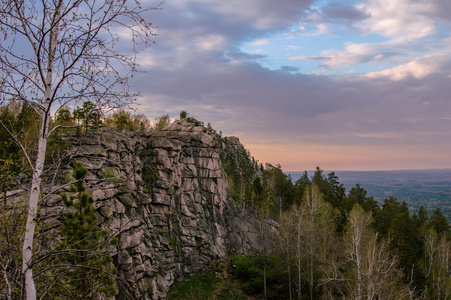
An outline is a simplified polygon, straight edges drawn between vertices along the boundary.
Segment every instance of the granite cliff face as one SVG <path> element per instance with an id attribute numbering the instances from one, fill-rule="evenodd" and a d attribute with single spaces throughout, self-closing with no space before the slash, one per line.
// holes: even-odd
<path id="1" fill-rule="evenodd" d="M 222 166 L 221 157 L 227 156 L 226 150 L 247 153 L 236 138 L 228 138 L 227 143 L 212 130 L 183 119 L 168 126 L 161 132 L 122 132 L 110 129 L 94 134 L 87 134 L 83 138 L 70 140 L 74 150 L 70 161 L 81 161 L 91 171 L 85 183 L 94 197 L 100 223 L 119 238 L 118 246 L 110 246 L 109 251 L 119 272 L 117 299 L 163 299 L 172 283 L 186 275 L 203 269 L 212 258 L 221 257 L 233 252 L 240 253 L 259 249 L 259 238 L 257 220 L 250 214 L 238 209 L 229 195 L 227 177 Z M 42 213 L 49 216 L 62 209 L 59 195 L 54 195 Z"/>

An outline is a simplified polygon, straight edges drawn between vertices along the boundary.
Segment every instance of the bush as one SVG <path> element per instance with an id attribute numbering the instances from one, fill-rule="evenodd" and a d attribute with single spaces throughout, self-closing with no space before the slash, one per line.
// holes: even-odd
<path id="1" fill-rule="evenodd" d="M 183 111 L 180 112 L 180 117 L 179 115 L 180 119 L 183 119 L 187 117 L 188 115 L 188 113 L 187 112 L 183 110 Z"/>

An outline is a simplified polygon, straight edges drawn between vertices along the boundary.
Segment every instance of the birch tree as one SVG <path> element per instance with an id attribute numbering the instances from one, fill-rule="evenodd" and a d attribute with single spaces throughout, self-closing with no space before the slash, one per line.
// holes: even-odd
<path id="1" fill-rule="evenodd" d="M 108 1 L 86 0 L 13 0 L 0 2 L 0 28 L 2 41 L 0 43 L 0 98 L 1 104 L 15 101 L 33 108 L 39 117 L 39 138 L 35 149 L 28 149 L 10 132 L 18 143 L 32 170 L 32 181 L 28 201 L 26 229 L 23 245 L 23 270 L 26 299 L 36 299 L 36 291 L 32 272 L 33 264 L 33 241 L 35 233 L 37 212 L 40 204 L 41 189 L 47 145 L 50 135 L 63 125 L 50 128 L 51 114 L 56 113 L 66 105 L 76 106 L 78 103 L 91 102 L 95 108 L 112 108 L 130 105 L 137 96 L 129 91 L 127 79 L 136 71 L 136 53 L 138 45 L 150 45 L 153 34 L 151 23 L 146 19 L 146 14 L 157 7 L 142 8 L 138 1 L 113 0 Z M 130 49 L 124 50 L 123 44 L 130 45 Z M 118 43 L 121 35 L 126 43 Z"/>
<path id="2" fill-rule="evenodd" d="M 297 292 L 299 299 L 302 294 L 302 277 L 304 271 L 303 268 L 303 260 L 304 250 L 302 246 L 303 245 L 304 229 L 304 223 L 306 223 L 307 210 L 304 205 L 298 205 L 293 208 L 295 216 L 296 235 L 295 240 L 296 263 L 297 271 Z"/>
<path id="3" fill-rule="evenodd" d="M 296 243 L 295 243 L 297 235 L 296 228 L 296 216 L 293 211 L 289 211 L 283 213 L 280 219 L 276 239 L 280 259 L 285 268 L 288 275 L 288 281 L 289 299 L 292 300 L 293 299 L 292 290 L 292 264 L 296 257 Z"/>
<path id="4" fill-rule="evenodd" d="M 424 239 L 425 248 L 424 267 L 428 282 L 425 292 L 425 297 L 429 297 L 431 299 L 449 299 L 451 296 L 451 243 L 445 234 L 440 238 L 434 229 L 429 228 L 425 234 Z"/>
<path id="5" fill-rule="evenodd" d="M 364 299 L 407 299 L 406 289 L 401 282 L 402 274 L 400 270 L 396 267 L 397 263 L 396 258 L 392 256 L 388 250 L 387 244 L 383 241 L 378 241 L 378 236 L 371 231 L 370 226 L 372 221 L 371 214 L 367 214 L 357 203 L 353 208 L 349 215 L 347 229 L 345 237 L 345 256 L 344 269 L 347 270 L 346 278 L 347 286 L 347 293 L 351 299 L 361 300 Z"/>
<path id="6" fill-rule="evenodd" d="M 309 298 L 313 299 L 315 295 L 320 293 L 320 278 L 325 274 L 327 265 L 335 260 L 334 247 L 337 243 L 335 233 L 333 214 L 333 209 L 331 205 L 323 200 L 323 196 L 315 184 L 306 185 L 302 204 L 293 206 L 292 218 L 293 217 L 293 253 L 297 274 L 297 294 L 300 299 L 305 293 L 302 288 L 304 282 L 308 284 L 309 294 Z"/>
<path id="7" fill-rule="evenodd" d="M 325 201 L 319 189 L 315 184 L 311 184 L 305 191 L 303 205 L 305 205 L 307 214 L 304 223 L 304 229 L 303 245 L 306 256 L 306 265 L 309 288 L 310 299 L 314 299 L 314 291 L 318 286 L 318 282 L 323 272 L 323 266 L 328 264 L 330 262 L 323 259 L 325 255 L 321 255 L 329 252 L 333 245 L 335 229 L 333 225 L 333 209 L 331 205 Z"/>

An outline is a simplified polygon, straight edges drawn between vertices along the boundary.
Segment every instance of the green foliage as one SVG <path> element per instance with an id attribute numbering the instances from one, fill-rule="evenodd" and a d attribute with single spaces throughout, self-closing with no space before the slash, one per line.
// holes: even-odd
<path id="1" fill-rule="evenodd" d="M 82 124 L 85 128 L 85 132 L 91 129 L 95 129 L 99 128 L 102 123 L 101 116 L 101 110 L 95 106 L 92 102 L 87 101 L 83 103 L 82 107 L 77 107 L 73 112 L 73 117 L 77 120 L 78 124 Z M 77 134 L 81 134 L 80 128 L 77 126 Z"/>
<path id="2" fill-rule="evenodd" d="M 170 247 L 172 248 L 176 248 L 180 249 L 181 246 L 179 241 L 174 237 L 169 237 L 168 242 Z"/>
<path id="3" fill-rule="evenodd" d="M 381 210 L 375 216 L 376 221 L 374 227 L 383 237 L 390 237 L 390 250 L 397 255 L 399 262 L 399 266 L 404 270 L 404 278 L 406 282 L 412 281 L 419 287 L 424 287 L 424 275 L 422 270 L 418 267 L 419 263 L 423 256 L 423 248 L 419 228 L 414 220 L 411 216 L 406 203 L 399 203 L 395 197 L 390 197 L 385 200 Z"/>
<path id="4" fill-rule="evenodd" d="M 66 138 L 61 137 L 57 134 L 53 134 L 53 136 L 52 134 L 48 140 L 47 147 L 47 149 L 45 159 L 45 163 L 50 165 L 58 162 L 62 160 L 64 162 L 68 162 L 68 157 L 66 157 L 67 150 L 70 148 L 70 145 Z"/>
<path id="5" fill-rule="evenodd" d="M 345 287 L 339 281 L 357 282 L 356 272 L 360 269 L 345 264 L 343 255 L 339 253 L 347 235 L 344 227 L 349 221 L 351 209 L 357 205 L 361 208 L 360 215 L 372 216 L 375 220 L 365 225 L 367 233 L 364 252 L 368 259 L 372 259 L 370 270 L 381 269 L 384 275 L 363 273 L 372 283 L 380 282 L 378 290 L 371 290 L 371 283 L 368 292 L 383 297 L 407 298 L 407 290 L 415 288 L 415 295 L 423 297 L 428 294 L 435 299 L 448 299 L 446 295 L 451 295 L 451 284 L 448 294 L 448 282 L 451 282 L 451 267 L 438 268 L 438 261 L 447 257 L 451 260 L 451 253 L 444 250 L 450 238 L 450 227 L 446 217 L 437 209 L 430 218 L 423 206 L 417 215 L 411 215 L 406 202 L 401 203 L 394 197 L 387 198 L 381 208 L 378 203 L 359 183 L 346 194 L 343 186 L 333 172 L 325 175 L 319 167 L 310 179 L 307 172 L 293 185 L 279 167 L 255 168 L 247 153 L 229 154 L 226 150 L 221 156 L 228 177 L 231 194 L 238 202 L 272 218 L 278 218 L 282 225 L 300 223 L 303 233 L 299 236 L 291 235 L 291 243 L 286 243 L 283 250 L 278 251 L 278 258 L 285 269 L 290 265 L 289 271 L 277 271 L 279 278 L 285 278 L 290 273 L 288 282 L 298 282 L 296 275 L 298 268 L 303 271 L 301 289 L 312 291 L 311 297 L 321 297 L 326 295 L 355 294 L 354 285 Z M 242 285 L 247 293 L 262 293 L 263 280 L 257 257 L 247 257 L 237 261 L 236 276 L 247 281 Z M 312 183 L 317 186 L 325 201 L 331 205 L 329 218 L 324 218 L 319 215 L 313 219 L 317 220 L 310 224 L 309 213 L 313 208 L 307 205 L 301 208 L 294 206 L 290 215 L 290 205 L 306 203 L 302 195 L 308 190 Z M 429 267 L 425 267 L 425 230 L 436 232 L 437 237 L 435 257 Z M 301 252 L 299 265 L 294 263 L 296 256 L 292 246 L 299 237 L 306 247 Z M 311 250 L 314 244 L 324 245 L 315 252 Z M 272 278 L 269 263 L 268 282 Z M 281 288 L 290 290 L 287 284 L 281 284 Z M 308 253 L 313 253 L 314 260 L 308 257 Z M 440 290 L 440 296 L 431 290 Z M 296 294 L 296 288 L 292 288 L 292 295 Z M 330 247 L 323 246 L 332 240 Z M 268 291 L 276 289 L 273 285 Z M 444 241 L 439 243 L 439 236 Z M 321 284 L 325 279 L 328 284 Z M 287 224 L 285 218 L 291 219 Z M 225 137 L 226 146 L 228 141 Z M 286 229 L 285 234 L 290 231 Z"/>
<path id="6" fill-rule="evenodd" d="M 145 115 L 141 114 L 134 114 L 128 111 L 122 110 L 116 110 L 112 115 L 108 116 L 105 120 L 105 124 L 109 127 L 115 127 L 121 130 L 132 131 L 142 131 L 150 129 L 150 121 Z"/>
<path id="7" fill-rule="evenodd" d="M 227 138 L 224 138 L 225 148 L 220 156 L 225 173 L 226 172 L 229 184 L 229 188 L 230 194 L 235 201 L 240 204 L 252 208 L 256 208 L 260 206 L 265 197 L 264 188 L 262 184 L 261 171 L 257 162 L 251 158 L 246 150 L 243 152 L 237 153 L 235 146 L 232 141 Z"/>
<path id="8" fill-rule="evenodd" d="M 419 227 L 427 222 L 429 218 L 428 216 L 428 212 L 427 211 L 423 205 L 421 205 L 419 209 L 418 216 L 418 226 L 416 227 Z"/>
<path id="9" fill-rule="evenodd" d="M 242 290 L 248 295 L 261 295 L 264 291 L 264 268 L 266 268 L 267 289 L 272 292 L 267 296 L 272 299 L 276 295 L 281 296 L 280 291 L 278 288 L 278 283 L 284 279 L 280 275 L 277 268 L 278 262 L 276 256 L 259 256 L 250 254 L 252 255 L 240 256 L 232 256 L 231 261 L 235 267 L 233 273 L 241 282 Z"/>
<path id="10" fill-rule="evenodd" d="M 74 118 L 73 118 L 71 113 L 69 107 L 64 107 L 58 111 L 56 119 L 56 123 L 57 125 L 70 126 L 74 125 Z"/>
<path id="11" fill-rule="evenodd" d="M 15 202 L 0 207 L 0 292 L 0 298 L 5 299 L 21 299 L 22 287 L 21 273 L 22 265 L 22 243 L 25 230 L 26 212 L 26 207 L 20 202 Z"/>
<path id="12" fill-rule="evenodd" d="M 102 178 L 108 179 L 112 179 L 116 178 L 117 175 L 114 167 L 106 167 L 102 172 Z"/>
<path id="13" fill-rule="evenodd" d="M 351 210 L 353 206 L 357 203 L 363 208 L 365 212 L 372 212 L 373 216 L 377 214 L 379 210 L 379 206 L 377 201 L 372 197 L 367 197 L 367 191 L 362 188 L 360 184 L 356 184 L 349 192 L 347 197 L 344 199 L 343 208 L 349 211 Z"/>
<path id="14" fill-rule="evenodd" d="M 145 161 L 147 162 L 143 162 L 142 174 L 142 178 L 145 184 L 145 188 L 144 192 L 151 193 L 153 187 L 155 183 L 158 178 L 158 169 L 154 166 L 153 161 Z"/>
<path id="15" fill-rule="evenodd" d="M 98 227 L 96 223 L 96 216 L 94 212 L 93 197 L 88 193 L 83 180 L 88 171 L 80 162 L 77 162 L 72 176 L 76 181 L 70 188 L 71 195 L 68 197 L 65 193 L 61 195 L 63 202 L 67 209 L 64 216 L 64 220 L 61 227 L 61 241 L 56 248 L 57 255 L 55 257 L 53 262 L 58 266 L 64 266 L 56 268 L 54 275 L 57 275 L 49 293 L 52 297 L 78 299 L 92 299 L 97 297 L 101 294 L 115 294 L 115 289 L 113 276 L 116 271 L 112 266 L 112 258 L 103 252 L 103 248 L 108 241 L 109 236 L 109 232 Z"/>
<path id="16" fill-rule="evenodd" d="M 0 192 L 3 199 L 3 203 L 6 207 L 7 203 L 7 192 L 11 190 L 17 186 L 17 183 L 15 182 L 15 178 L 17 174 L 17 170 L 20 170 L 20 166 L 18 165 L 16 161 L 9 159 L 0 159 Z"/>
<path id="17" fill-rule="evenodd" d="M 26 157 L 18 142 L 22 143 L 27 150 L 32 149 L 37 143 L 37 131 L 39 126 L 39 122 L 35 111 L 29 105 L 19 105 L 15 102 L 11 102 L 6 105 L 0 106 L 0 190 L 2 201 L 6 204 L 6 192 L 13 189 L 17 186 L 17 177 L 24 169 L 28 164 Z M 28 151 L 29 159 L 34 159 L 36 153 L 32 151 Z"/>
<path id="18" fill-rule="evenodd" d="M 187 115 L 189 114 L 183 111 L 180 114 L 180 116 L 185 116 L 185 119 L 189 122 L 193 124 L 195 126 L 202 126 L 205 124 L 201 121 L 196 119 L 196 118 L 189 116 Z M 182 117 L 181 119 L 183 119 Z"/>
<path id="19" fill-rule="evenodd" d="M 187 112 L 183 110 L 183 111 L 180 112 L 179 118 L 182 119 L 187 118 L 188 114 Z"/>
<path id="20" fill-rule="evenodd" d="M 25 104 L 21 106 L 14 102 L 8 104 L 0 107 L 0 160 L 12 160 L 17 167 L 16 172 L 21 168 L 27 164 L 27 162 L 21 148 L 17 142 L 20 142 L 28 152 L 29 157 L 32 159 L 36 156 L 36 151 L 31 151 L 28 149 L 33 149 L 36 144 L 37 146 L 38 134 L 37 134 L 40 125 L 39 118 L 34 110 L 29 106 Z"/>
<path id="21" fill-rule="evenodd" d="M 289 209 L 294 203 L 295 196 L 294 195 L 295 190 L 292 181 L 291 177 L 286 175 L 282 170 L 281 166 L 277 165 L 276 167 L 270 167 L 263 173 L 267 183 L 267 189 L 271 194 L 274 199 L 274 204 L 275 214 L 280 215 L 282 211 Z"/>
<path id="22" fill-rule="evenodd" d="M 237 300 L 245 300 L 246 298 L 242 296 L 242 292 L 239 283 L 230 276 L 229 269 L 230 264 L 226 261 L 212 261 L 208 267 L 204 270 L 187 278 L 183 281 L 173 285 L 166 297 L 167 300 L 204 300 L 215 299 L 219 297 L 222 299 Z"/>
<path id="23" fill-rule="evenodd" d="M 324 200 L 332 204 L 332 206 L 336 208 L 341 206 L 345 195 L 345 189 L 342 184 L 340 184 L 337 177 L 334 172 L 329 173 L 327 176 L 323 175 L 323 172 L 318 166 L 311 181 L 316 184 L 324 195 Z"/>
<path id="24" fill-rule="evenodd" d="M 402 209 L 401 204 L 397 200 L 397 199 L 393 197 L 389 197 L 389 198 L 384 200 L 384 203 L 380 212 L 375 216 L 376 220 L 375 225 L 377 233 L 378 232 L 384 236 L 387 236 L 393 220 L 398 213 L 401 213 Z"/>
<path id="25" fill-rule="evenodd" d="M 18 108 L 14 103 L 0 108 L 0 120 L 2 125 L 0 125 L 0 162 L 5 159 L 10 161 L 9 165 L 14 167 L 12 171 L 16 173 L 24 166 L 26 161 L 22 151 L 17 142 L 18 140 L 28 152 L 28 154 L 32 160 L 35 158 L 36 153 L 28 150 L 36 147 L 38 138 L 37 133 L 40 125 L 39 118 L 34 110 L 26 104 Z M 52 164 L 60 160 L 64 155 L 69 146 L 66 140 L 60 137 L 58 133 L 62 131 L 59 128 L 58 132 L 50 136 L 48 141 L 45 162 L 47 164 Z M 59 111 L 57 116 L 57 120 L 52 126 L 59 124 L 69 126 L 73 120 L 68 109 L 65 108 Z M 17 137 L 14 140 L 13 136 Z"/>
<path id="26" fill-rule="evenodd" d="M 161 132 L 168 124 L 169 126 L 170 120 L 169 115 L 167 114 L 156 119 L 155 129 Z"/>
<path id="27" fill-rule="evenodd" d="M 182 284 L 178 285 L 166 299 L 210 299 L 214 296 L 214 292 L 216 289 L 217 281 L 215 277 L 211 273 L 204 276 L 197 276 L 190 278 Z"/>
<path id="28" fill-rule="evenodd" d="M 346 221 L 346 215 L 352 207 L 352 205 L 346 205 L 345 196 L 345 189 L 342 184 L 340 184 L 337 177 L 334 172 L 329 173 L 327 176 L 323 174 L 323 169 L 322 171 L 318 166 L 311 179 L 311 182 L 315 184 L 323 195 L 325 201 L 331 204 L 335 208 L 339 210 L 342 216 L 335 218 L 336 227 L 338 232 L 342 234 Z M 308 183 L 307 178 L 307 173 L 305 172 L 302 178 L 301 185 L 303 191 Z M 295 197 L 299 198 L 300 194 Z"/>
<path id="29" fill-rule="evenodd" d="M 297 180 L 294 186 L 295 200 L 296 204 L 300 204 L 302 198 L 304 194 L 304 192 L 307 186 L 311 185 L 311 181 L 309 177 L 308 178 L 308 173 L 306 170 L 301 177 L 301 178 Z"/>
<path id="30" fill-rule="evenodd" d="M 338 178 L 333 172 L 324 177 L 322 170 L 318 168 L 311 180 L 307 172 L 293 185 L 292 179 L 283 172 L 280 165 L 275 167 L 270 165 L 265 169 L 247 153 L 236 153 L 230 144 L 228 139 L 224 138 L 226 149 L 221 155 L 223 166 L 228 178 L 230 194 L 238 203 L 256 210 L 261 207 L 263 203 L 270 203 L 272 217 L 277 218 L 284 211 L 291 208 L 293 204 L 301 202 L 302 196 L 306 188 L 313 182 L 318 186 L 326 201 L 330 203 L 336 208 L 344 205 L 345 191 L 343 185 L 338 182 Z M 338 231 L 342 231 L 347 213 L 344 209 L 342 217 L 336 219 Z M 369 198 L 364 206 L 376 210 L 378 207 L 373 198 Z"/>
<path id="31" fill-rule="evenodd" d="M 440 209 L 441 208 L 437 208 L 431 216 L 430 219 L 430 225 L 435 231 L 439 236 L 446 235 L 444 236 L 450 237 L 450 230 L 449 223 L 447 219 L 442 213 Z"/>
<path id="32" fill-rule="evenodd" d="M 18 145 L 14 140 L 10 134 L 10 133 L 18 134 L 21 129 L 18 121 L 15 115 L 11 113 L 7 107 L 4 107 L 0 114 L 0 120 L 2 125 L 0 125 L 0 158 L 5 159 L 11 159 L 9 158 L 17 159 L 20 155 L 20 149 Z"/>

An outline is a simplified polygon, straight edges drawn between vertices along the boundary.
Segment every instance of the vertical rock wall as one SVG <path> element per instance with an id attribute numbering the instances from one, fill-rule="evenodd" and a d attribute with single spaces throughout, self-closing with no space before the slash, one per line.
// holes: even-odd
<path id="1" fill-rule="evenodd" d="M 163 299 L 172 283 L 186 275 L 204 268 L 212 258 L 221 257 L 231 252 L 242 253 L 259 248 L 258 233 L 255 219 L 245 211 L 240 211 L 229 197 L 227 179 L 221 164 L 220 156 L 225 147 L 222 138 L 210 129 L 182 120 L 172 124 L 160 132 L 141 133 L 124 133 L 109 129 L 99 134 L 91 134 L 71 142 L 74 147 L 72 161 L 81 160 L 91 171 L 86 183 L 94 198 L 100 222 L 120 239 L 118 246 L 110 246 L 109 250 L 119 271 L 117 299 Z M 49 213 L 62 204 L 57 197 L 53 197 L 46 209 Z M 246 152 L 237 141 L 234 146 L 240 152 Z"/>

